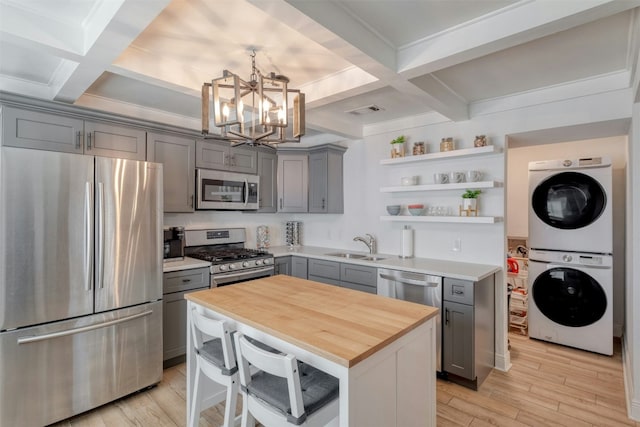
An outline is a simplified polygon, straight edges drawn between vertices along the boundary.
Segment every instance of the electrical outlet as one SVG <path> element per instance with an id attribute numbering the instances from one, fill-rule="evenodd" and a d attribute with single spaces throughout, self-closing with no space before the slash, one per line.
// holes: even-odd
<path id="1" fill-rule="evenodd" d="M 455 238 L 453 244 L 452 250 L 455 252 L 460 252 L 461 250 L 461 238 Z"/>

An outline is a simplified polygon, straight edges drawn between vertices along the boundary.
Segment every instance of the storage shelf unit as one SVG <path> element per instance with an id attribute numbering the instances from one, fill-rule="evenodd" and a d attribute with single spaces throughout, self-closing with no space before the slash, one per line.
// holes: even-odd
<path id="1" fill-rule="evenodd" d="M 502 221 L 502 217 L 497 217 L 481 216 L 477 217 L 471 216 L 418 216 L 403 215 L 399 216 L 382 216 L 379 218 L 383 221 L 400 222 L 436 222 L 459 223 L 488 224 L 498 223 Z"/>
<path id="2" fill-rule="evenodd" d="M 392 165 L 403 164 L 422 161 L 439 159 L 452 158 L 480 155 L 481 154 L 492 154 L 501 152 L 501 148 L 492 145 L 481 147 L 477 147 L 441 152 L 430 153 L 426 154 L 389 159 L 384 159 L 380 161 L 380 165 Z"/>
<path id="3" fill-rule="evenodd" d="M 393 186 L 380 188 L 380 191 L 384 193 L 407 192 L 429 191 L 450 190 L 470 189 L 493 188 L 500 187 L 502 182 L 494 181 L 480 181 L 478 182 L 466 182 L 460 183 L 438 184 L 430 184 L 406 186 Z"/>

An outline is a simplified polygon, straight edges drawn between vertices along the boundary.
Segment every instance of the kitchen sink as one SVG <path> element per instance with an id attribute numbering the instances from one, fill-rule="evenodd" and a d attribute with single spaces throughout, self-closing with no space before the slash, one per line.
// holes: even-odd
<path id="1" fill-rule="evenodd" d="M 368 261 L 380 261 L 386 259 L 386 257 L 380 257 L 374 255 L 370 256 L 367 256 L 361 259 Z"/>
<path id="2" fill-rule="evenodd" d="M 324 255 L 328 256 L 332 256 L 344 258 L 357 259 L 362 259 L 367 257 L 367 255 L 361 254 L 344 253 L 340 252 L 342 253 L 329 253 Z"/>

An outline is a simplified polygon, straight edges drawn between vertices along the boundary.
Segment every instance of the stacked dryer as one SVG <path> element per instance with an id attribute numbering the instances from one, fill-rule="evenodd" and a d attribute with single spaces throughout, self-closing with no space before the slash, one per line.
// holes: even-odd
<path id="1" fill-rule="evenodd" d="M 529 312 L 529 333 L 530 337 L 609 355 L 613 354 L 613 307 L 612 232 L 612 173 L 611 160 L 605 157 L 541 161 L 529 163 L 529 268 L 528 281 L 530 297 Z"/>

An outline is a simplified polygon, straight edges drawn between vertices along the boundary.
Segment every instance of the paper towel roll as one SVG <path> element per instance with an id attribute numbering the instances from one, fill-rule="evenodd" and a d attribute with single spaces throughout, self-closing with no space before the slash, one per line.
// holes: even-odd
<path id="1" fill-rule="evenodd" d="M 414 242 L 414 238 L 413 229 L 409 228 L 409 226 L 405 226 L 402 232 L 402 245 L 401 258 L 413 258 Z"/>

